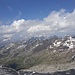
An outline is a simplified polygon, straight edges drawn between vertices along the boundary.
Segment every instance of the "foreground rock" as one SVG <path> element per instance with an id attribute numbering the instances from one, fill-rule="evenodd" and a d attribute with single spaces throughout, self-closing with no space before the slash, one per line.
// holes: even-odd
<path id="1" fill-rule="evenodd" d="M 40 73 L 32 71 L 26 71 L 22 70 L 18 71 L 18 72 L 13 69 L 5 67 L 0 67 L 0 75 L 75 75 L 75 69 L 71 69 L 64 71 L 59 71 L 51 73 Z"/>
<path id="2" fill-rule="evenodd" d="M 75 69 L 71 69 L 66 71 L 61 71 L 50 73 L 41 73 L 30 71 L 19 71 L 19 74 L 22 75 L 75 75 Z"/>
<path id="3" fill-rule="evenodd" d="M 5 67 L 0 67 L 0 75 L 18 75 L 18 73 L 13 69 Z"/>

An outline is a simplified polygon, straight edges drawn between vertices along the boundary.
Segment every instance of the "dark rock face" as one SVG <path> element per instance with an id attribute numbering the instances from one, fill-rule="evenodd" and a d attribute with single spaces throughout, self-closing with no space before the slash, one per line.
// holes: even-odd
<path id="1" fill-rule="evenodd" d="M 4 67 L 0 67 L 0 75 L 18 75 L 18 73 L 14 70 L 10 68 Z"/>

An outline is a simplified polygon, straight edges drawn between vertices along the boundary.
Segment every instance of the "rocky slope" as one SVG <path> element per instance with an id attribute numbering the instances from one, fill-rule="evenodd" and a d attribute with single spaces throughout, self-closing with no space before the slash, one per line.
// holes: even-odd
<path id="1" fill-rule="evenodd" d="M 16 71 L 13 69 L 5 67 L 0 67 L 0 75 L 75 75 L 75 69 L 71 69 L 64 71 L 59 71 L 51 73 L 41 73 L 33 71 L 23 71 L 25 70 Z"/>
<path id="2" fill-rule="evenodd" d="M 28 69 L 35 66 L 40 65 L 50 65 L 63 64 L 70 63 L 74 62 L 75 58 L 75 38 L 70 36 L 66 36 L 62 38 L 62 37 L 60 38 L 56 36 L 52 36 L 54 37 L 43 38 L 45 37 L 33 37 L 26 41 L 27 40 L 23 40 L 15 43 L 11 43 L 0 47 L 0 64 L 5 66 L 13 68 L 17 70 L 22 69 Z"/>

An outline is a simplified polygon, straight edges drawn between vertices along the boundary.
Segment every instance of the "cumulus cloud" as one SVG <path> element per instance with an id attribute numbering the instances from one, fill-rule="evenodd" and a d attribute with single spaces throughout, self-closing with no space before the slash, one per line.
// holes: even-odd
<path id="1" fill-rule="evenodd" d="M 29 36 L 33 35 L 31 36 L 42 34 L 40 35 L 45 35 L 43 34 L 47 35 L 54 34 L 52 35 L 65 34 L 63 35 L 68 34 L 73 34 L 75 31 L 74 32 L 75 28 L 75 10 L 72 12 L 67 12 L 63 9 L 59 11 L 54 11 L 49 14 L 46 18 L 43 18 L 43 20 L 26 20 L 22 19 L 18 20 L 14 20 L 12 24 L 10 25 L 1 25 L 0 28 L 0 37 L 9 38 L 13 38 L 11 39 L 15 38 L 13 39 L 17 38 L 19 39 L 22 38 L 26 38 L 24 37 Z"/>
<path id="2" fill-rule="evenodd" d="M 41 25 L 38 25 L 30 27 L 27 31 L 29 33 L 33 33 L 46 31 L 50 31 L 50 29 L 51 31 L 50 26 Z"/>

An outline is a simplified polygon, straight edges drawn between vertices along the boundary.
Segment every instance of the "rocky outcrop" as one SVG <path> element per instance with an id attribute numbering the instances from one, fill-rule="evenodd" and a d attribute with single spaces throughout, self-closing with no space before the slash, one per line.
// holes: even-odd
<path id="1" fill-rule="evenodd" d="M 59 71 L 51 73 L 40 73 L 32 71 L 19 71 L 19 74 L 22 75 L 75 75 L 75 69 L 70 69 L 66 71 Z"/>
<path id="2" fill-rule="evenodd" d="M 0 67 L 0 75 L 18 75 L 18 73 L 13 69 L 5 67 Z"/>
<path id="3" fill-rule="evenodd" d="M 64 71 L 59 71 L 51 73 L 40 73 L 32 71 L 25 71 L 23 70 L 17 71 L 13 69 L 5 67 L 0 67 L 0 75 L 75 75 L 75 69 L 71 69 Z"/>

